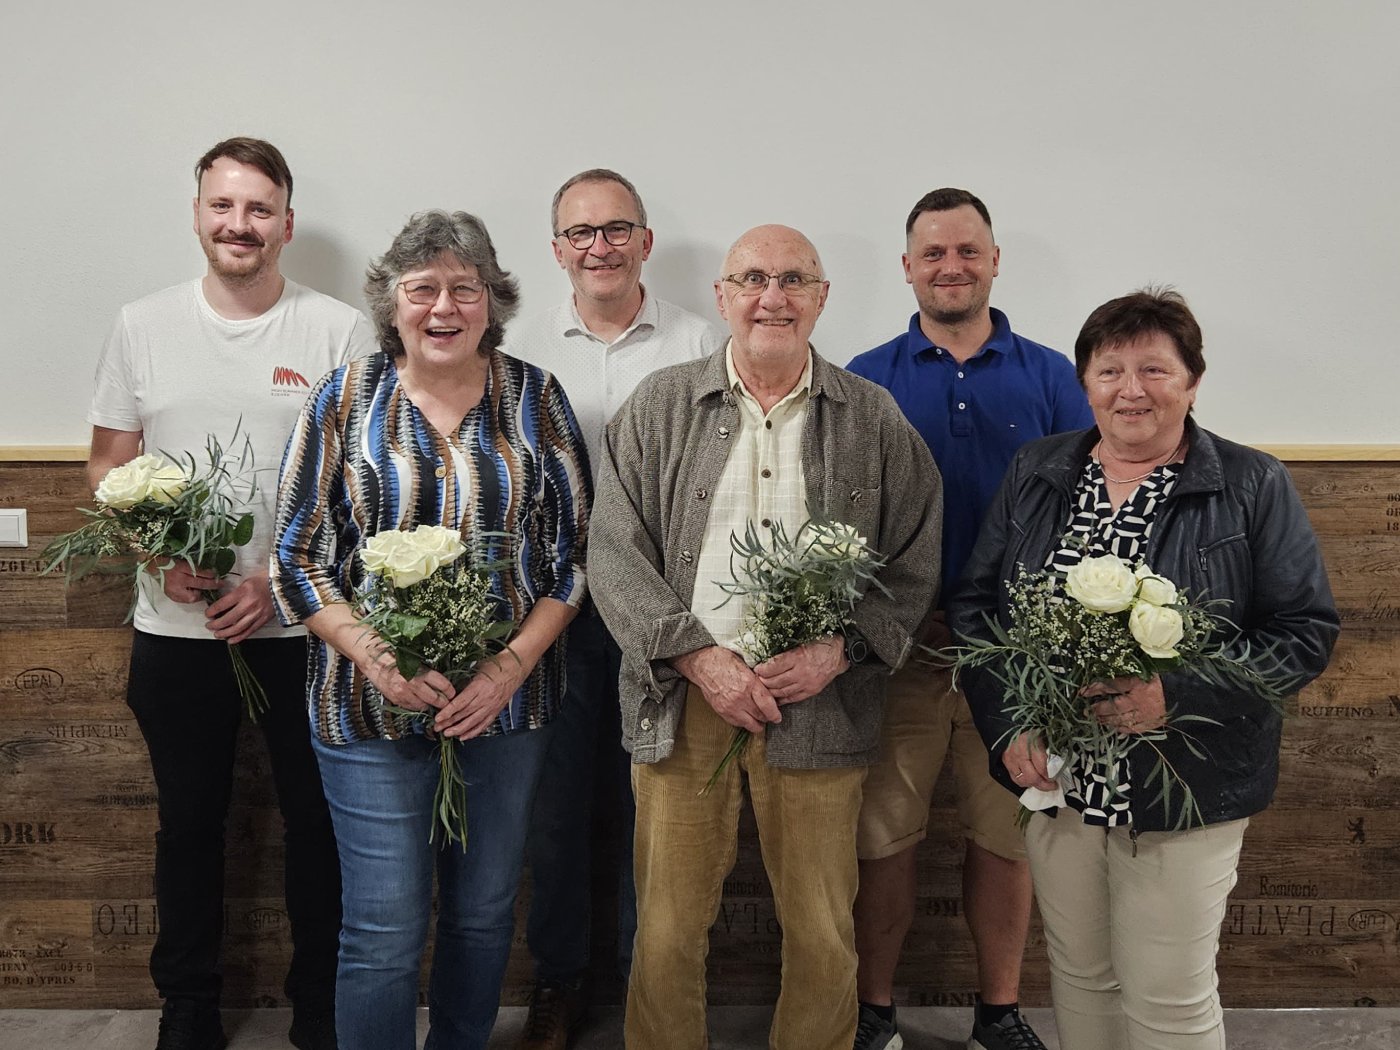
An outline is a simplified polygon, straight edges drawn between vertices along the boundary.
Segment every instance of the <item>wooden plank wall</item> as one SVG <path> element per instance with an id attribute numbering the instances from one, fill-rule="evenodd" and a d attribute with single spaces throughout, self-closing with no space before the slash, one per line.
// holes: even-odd
<path id="1" fill-rule="evenodd" d="M 129 632 L 121 623 L 128 594 L 109 582 L 65 591 L 60 581 L 37 576 L 37 552 L 52 535 L 75 526 L 84 491 L 79 463 L 0 463 L 0 505 L 28 507 L 31 547 L 0 553 L 0 1007 L 141 1007 L 155 1004 L 145 965 L 157 924 L 151 882 L 155 795 L 140 734 L 123 701 Z M 1223 932 L 1220 965 L 1223 996 L 1228 1006 L 1272 1007 L 1400 1005 L 1400 590 L 1400 463 L 1298 463 L 1290 466 L 1322 541 L 1345 626 L 1331 670 L 1303 694 L 1285 729 L 1282 783 L 1276 802 L 1250 829 Z M 235 804 L 230 819 L 225 1002 L 230 1006 L 279 1005 L 289 943 L 280 889 L 280 829 L 266 766 L 255 731 L 242 739 Z M 959 841 L 946 777 L 934 801 L 930 836 L 920 849 L 919 903 L 899 978 L 902 1003 L 969 1005 L 975 984 L 970 944 L 961 913 Z M 738 863 L 730 878 L 712 940 L 711 996 L 718 1003 L 770 1002 L 777 986 L 779 934 L 751 823 L 746 820 Z M 595 978 L 605 996 L 617 999 L 610 871 L 595 875 Z M 1037 924 L 1028 950 L 1023 1002 L 1049 1002 L 1042 936 Z M 531 972 L 519 934 L 504 997 L 523 1002 Z"/>

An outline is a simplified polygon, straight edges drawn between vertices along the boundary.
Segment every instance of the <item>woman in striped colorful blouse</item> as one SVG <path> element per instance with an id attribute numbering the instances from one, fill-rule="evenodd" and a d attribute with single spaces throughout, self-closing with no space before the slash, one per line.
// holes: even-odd
<path id="1" fill-rule="evenodd" d="M 551 375 L 499 351 L 505 325 L 518 306 L 517 282 L 500 266 L 481 220 L 464 212 L 415 214 L 367 276 L 366 293 L 383 352 L 332 371 L 314 387 L 289 441 L 282 468 L 271 576 L 280 616 L 309 628 L 309 706 L 313 737 L 340 848 L 344 911 L 337 984 L 337 1033 L 341 1050 L 414 1048 L 419 966 L 431 915 L 433 870 L 439 881 L 439 909 L 429 997 L 432 1046 L 485 1047 L 494 1018 L 513 931 L 513 906 L 530 806 L 554 709 L 563 695 L 564 654 L 561 634 L 585 597 L 584 548 L 590 495 L 585 447 L 566 396 Z M 493 588 L 519 626 L 503 658 L 485 662 L 460 692 L 434 670 L 405 681 L 377 636 L 360 625 L 351 603 L 365 571 L 357 553 L 372 534 L 428 524 L 457 529 L 471 551 L 488 531 L 512 536 L 508 566 L 493 574 Z M 463 846 L 429 846 L 433 796 L 438 774 L 437 744 L 385 709 L 385 704 L 435 712 L 433 729 L 456 743 L 468 790 L 468 842 Z"/>

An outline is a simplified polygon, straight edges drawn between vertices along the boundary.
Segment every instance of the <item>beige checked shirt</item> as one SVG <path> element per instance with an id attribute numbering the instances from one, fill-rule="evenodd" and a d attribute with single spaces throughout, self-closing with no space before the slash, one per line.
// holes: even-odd
<path id="1" fill-rule="evenodd" d="M 738 643 L 749 600 L 729 597 L 719 585 L 732 581 L 730 533 L 742 537 L 751 520 L 766 543 L 769 522 L 781 522 L 791 537 L 807 519 L 804 475 L 801 458 L 803 433 L 812 380 L 811 352 L 797 385 L 765 415 L 758 401 L 748 392 L 733 365 L 732 342 L 726 346 L 725 359 L 729 387 L 738 402 L 740 427 L 714 493 L 700 552 L 691 610 L 718 643 L 743 655 Z"/>

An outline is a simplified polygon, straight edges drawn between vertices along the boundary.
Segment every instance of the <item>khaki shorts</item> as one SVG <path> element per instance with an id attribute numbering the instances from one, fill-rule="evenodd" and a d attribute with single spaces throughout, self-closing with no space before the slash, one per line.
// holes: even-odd
<path id="1" fill-rule="evenodd" d="M 959 818 L 964 836 L 999 857 L 1019 860 L 1025 857 L 1023 836 L 1016 822 L 1018 799 L 990 777 L 988 753 L 974 724 L 964 694 L 951 688 L 951 675 L 913 660 L 891 678 L 883 723 L 880 761 L 871 768 L 865 781 L 857 834 L 857 854 L 864 861 L 896 855 L 926 837 L 931 800 L 938 775 L 951 749 Z"/>

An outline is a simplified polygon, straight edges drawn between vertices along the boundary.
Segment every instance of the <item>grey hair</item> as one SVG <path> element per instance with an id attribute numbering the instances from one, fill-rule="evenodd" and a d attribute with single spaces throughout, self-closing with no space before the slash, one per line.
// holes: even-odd
<path id="1" fill-rule="evenodd" d="M 646 209 L 636 188 L 628 179 L 613 170 L 604 168 L 592 168 L 579 173 L 568 179 L 555 193 L 551 207 L 551 231 L 556 236 L 561 232 L 558 228 L 558 216 L 561 200 L 567 191 L 579 183 L 602 182 L 613 182 L 623 187 L 631 197 L 637 210 L 638 220 L 642 227 L 647 227 L 648 223 Z"/>
<path id="2" fill-rule="evenodd" d="M 487 291 L 489 323 L 481 338 L 479 352 L 485 356 L 502 344 L 505 326 L 518 310 L 520 295 L 517 279 L 500 267 L 488 230 L 480 219 L 466 212 L 435 209 L 417 213 L 410 218 L 382 257 L 371 264 L 367 272 L 364 291 L 371 318 L 376 328 L 381 350 L 393 359 L 405 355 L 405 348 L 395 324 L 398 285 L 404 273 L 428 266 L 443 253 L 451 254 L 464 266 L 474 266 Z"/>

